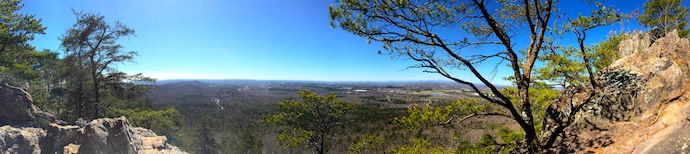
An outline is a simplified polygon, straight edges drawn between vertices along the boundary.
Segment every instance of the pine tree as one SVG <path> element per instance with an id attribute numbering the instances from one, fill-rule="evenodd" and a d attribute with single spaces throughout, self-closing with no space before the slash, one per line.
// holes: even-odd
<path id="1" fill-rule="evenodd" d="M 690 32 L 686 27 L 688 23 L 687 19 L 688 17 L 688 8 L 682 5 L 681 5 L 683 0 L 647 0 L 644 5 L 644 9 L 642 14 L 637 18 L 638 22 L 648 28 L 657 28 L 660 30 L 655 32 L 654 36 L 657 38 L 663 37 L 667 33 L 673 30 L 673 29 L 677 29 L 680 37 L 687 37 Z"/>
<path id="2" fill-rule="evenodd" d="M 119 22 L 112 24 L 107 23 L 104 16 L 99 15 L 73 11 L 77 21 L 72 28 L 68 29 L 65 35 L 62 39 L 62 45 L 65 50 L 66 55 L 72 60 L 67 61 L 74 65 L 72 72 L 80 72 L 75 74 L 75 80 L 77 87 L 75 106 L 77 111 L 77 117 L 96 118 L 103 115 L 99 113 L 101 109 L 101 96 L 102 86 L 106 79 L 106 74 L 116 72 L 110 67 L 117 63 L 131 62 L 134 56 L 139 54 L 135 51 L 123 51 L 123 45 L 116 43 L 121 38 L 134 36 L 134 30 Z M 86 92 L 92 92 L 89 98 L 91 98 L 93 103 L 89 104 L 83 104 Z M 86 108 L 92 109 L 91 116 L 80 112 Z M 85 90 L 87 87 L 92 89 Z"/>
<path id="3" fill-rule="evenodd" d="M 19 0 L 4 0 L 0 2 L 0 73 L 7 74 L 26 80 L 37 78 L 40 74 L 36 71 L 32 70 L 32 64 L 36 61 L 31 57 L 35 57 L 37 53 L 33 46 L 29 45 L 28 42 L 34 39 L 34 35 L 39 34 L 45 34 L 45 28 L 40 23 L 42 19 L 36 19 L 34 15 L 17 13 L 23 7 L 23 3 Z"/>
<path id="4" fill-rule="evenodd" d="M 331 94 L 326 96 L 320 96 L 309 90 L 300 90 L 298 93 L 302 101 L 286 100 L 276 103 L 283 111 L 279 113 L 264 116 L 261 122 L 271 125 L 283 126 L 282 132 L 277 136 L 283 147 L 290 148 L 306 147 L 310 148 L 315 152 L 321 154 L 326 153 L 328 149 L 328 145 L 337 125 L 342 127 L 344 118 L 346 115 L 354 111 L 356 106 L 352 103 L 343 100 L 337 99 L 335 94 Z"/>

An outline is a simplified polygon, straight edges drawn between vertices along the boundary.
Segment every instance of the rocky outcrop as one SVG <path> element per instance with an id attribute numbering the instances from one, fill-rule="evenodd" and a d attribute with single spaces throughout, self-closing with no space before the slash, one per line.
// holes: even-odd
<path id="1" fill-rule="evenodd" d="M 0 122 L 3 126 L 0 129 L 0 152 L 5 153 L 86 153 L 92 154 L 145 153 L 185 153 L 178 148 L 167 143 L 167 138 L 164 136 L 159 136 L 150 130 L 138 127 L 133 127 L 125 117 L 115 118 L 106 118 L 96 119 L 80 126 L 72 125 L 67 125 L 35 107 L 32 103 L 31 95 L 17 86 L 13 84 L 10 78 L 5 78 L 0 81 Z"/>
<path id="2" fill-rule="evenodd" d="M 42 125 L 45 126 L 52 122 L 61 123 L 65 123 L 60 121 L 59 121 L 53 116 L 41 111 L 35 106 L 32 103 L 33 101 L 31 96 L 26 91 L 22 89 L 17 85 L 10 81 L 13 79 L 6 77 L 4 78 L 0 78 L 0 125 L 15 124 L 29 125 L 38 126 Z"/>
<path id="3" fill-rule="evenodd" d="M 125 117 L 111 119 L 109 118 L 96 119 L 86 124 L 82 127 L 69 125 L 64 126 L 53 124 L 48 128 L 46 140 L 50 141 L 54 141 L 52 149 L 54 151 L 75 151 L 82 153 L 170 153 L 182 153 L 178 148 L 167 143 L 167 138 L 164 136 L 158 136 L 150 130 L 138 127 L 132 127 Z M 51 150 L 51 147 L 46 148 Z"/>
<path id="4" fill-rule="evenodd" d="M 687 61 L 690 57 L 690 44 L 686 38 L 680 38 L 675 30 L 662 38 L 656 40 L 650 45 L 649 36 L 636 32 L 628 39 L 621 42 L 619 49 L 622 58 L 615 61 L 597 74 L 598 83 L 602 86 L 600 90 L 581 87 L 569 87 L 564 90 L 564 95 L 554 103 L 547 111 L 547 115 L 542 136 L 548 136 L 552 133 L 560 133 L 554 144 L 554 150 L 560 152 L 581 152 L 585 151 L 607 153 L 677 153 L 690 151 L 690 117 L 690 80 L 689 76 L 690 66 Z M 569 127 L 563 127 L 564 123 L 570 123 Z"/>
<path id="5" fill-rule="evenodd" d="M 0 150 L 4 153 L 41 153 L 40 143 L 43 138 L 45 138 L 46 133 L 43 129 L 30 127 L 26 128 L 17 128 L 6 125 L 1 127 L 0 128 Z"/>

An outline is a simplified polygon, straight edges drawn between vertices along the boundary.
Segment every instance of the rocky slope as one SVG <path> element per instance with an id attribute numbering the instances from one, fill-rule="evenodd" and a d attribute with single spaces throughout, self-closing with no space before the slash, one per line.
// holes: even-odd
<path id="1" fill-rule="evenodd" d="M 553 104 L 547 113 L 547 117 L 542 136 L 547 136 L 562 129 L 557 138 L 553 139 L 556 151 L 564 153 L 581 152 L 612 153 L 685 153 L 690 152 L 690 130 L 690 82 L 689 76 L 690 70 L 690 44 L 686 38 L 680 38 L 675 30 L 666 36 L 652 42 L 647 35 L 636 32 L 629 39 L 622 41 L 619 46 L 621 58 L 597 74 L 598 81 L 602 87 L 598 91 L 588 87 L 569 87 L 565 89 L 563 96 Z M 562 125 L 568 123 L 573 123 L 567 127 Z"/>
<path id="2" fill-rule="evenodd" d="M 0 153 L 75 153 L 102 154 L 133 153 L 185 153 L 175 146 L 168 144 L 166 136 L 159 136 L 150 130 L 138 127 L 131 126 L 127 119 L 123 117 L 111 119 L 107 118 L 96 119 L 90 122 L 78 126 L 74 125 L 68 125 L 61 121 L 57 120 L 53 116 L 42 111 L 32 104 L 32 99 L 30 94 L 13 84 L 10 78 L 0 79 Z"/>

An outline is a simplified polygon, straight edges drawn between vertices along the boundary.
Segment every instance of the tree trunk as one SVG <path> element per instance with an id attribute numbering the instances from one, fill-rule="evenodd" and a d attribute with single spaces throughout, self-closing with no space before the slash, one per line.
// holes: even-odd
<path id="1" fill-rule="evenodd" d="M 97 74 L 94 73 L 92 77 L 92 79 L 94 86 L 94 94 L 95 112 L 94 119 L 99 117 L 99 110 L 100 106 L 99 95 L 99 88 L 98 78 Z M 95 73 L 95 69 L 91 69 L 94 70 Z"/>
<path id="2" fill-rule="evenodd" d="M 96 60 L 98 46 L 95 48 L 91 48 L 91 51 L 87 53 L 89 53 L 90 70 L 91 78 L 93 83 L 94 101 L 94 119 L 99 117 L 100 103 L 100 91 L 99 82 L 98 78 L 100 74 L 98 66 L 99 66 L 99 61 Z M 96 45 L 100 45 L 100 43 Z"/>
<path id="3" fill-rule="evenodd" d="M 526 76 L 523 76 L 519 84 L 519 99 L 522 106 L 522 115 L 525 121 L 526 126 L 522 126 L 525 132 L 525 136 L 528 147 L 528 153 L 538 153 L 541 151 L 540 147 L 540 143 L 537 137 L 537 133 L 534 127 L 534 121 L 531 108 L 531 103 L 529 99 L 529 85 L 530 77 Z"/>
<path id="4" fill-rule="evenodd" d="M 576 33 L 578 37 L 578 40 L 577 38 L 579 45 L 581 54 L 583 55 L 583 60 L 587 71 L 589 76 L 590 83 L 595 91 L 599 89 L 599 86 L 594 76 L 594 72 L 592 70 L 590 65 L 589 58 L 587 55 L 584 44 L 584 40 L 586 39 L 586 34 L 585 30 L 580 31 L 582 32 L 577 32 L 577 30 L 576 29 Z"/>
<path id="5" fill-rule="evenodd" d="M 321 136 L 320 138 L 321 142 L 320 140 L 320 145 L 318 151 L 317 150 L 318 154 L 324 154 L 324 150 L 325 140 L 323 132 L 320 136 Z"/>
<path id="6" fill-rule="evenodd" d="M 83 67 L 83 62 L 79 59 L 81 58 L 81 54 L 79 53 L 77 58 L 78 62 L 77 86 L 77 96 L 75 104 L 76 119 L 81 118 L 83 117 L 82 113 L 83 107 L 82 108 L 84 94 L 82 93 L 84 92 L 83 87 L 83 74 L 81 70 Z"/>
<path id="7" fill-rule="evenodd" d="M 81 81 L 79 81 L 77 89 L 77 98 L 75 102 L 75 107 L 76 117 L 77 119 L 82 117 L 82 105 L 83 93 L 82 95 L 83 89 Z"/>

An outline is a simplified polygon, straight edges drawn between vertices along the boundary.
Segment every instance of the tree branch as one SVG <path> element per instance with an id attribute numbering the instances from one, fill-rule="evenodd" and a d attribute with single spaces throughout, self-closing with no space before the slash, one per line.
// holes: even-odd
<path id="1" fill-rule="evenodd" d="M 456 124 L 461 123 L 466 120 L 472 118 L 477 117 L 492 116 L 496 116 L 505 117 L 511 119 L 513 119 L 513 117 L 502 113 L 494 112 L 492 113 L 475 113 L 464 116 L 453 123 L 450 123 L 455 119 L 460 117 L 456 115 L 451 116 L 447 121 L 439 123 L 439 125 L 445 126 L 448 125 L 452 125 Z"/>

